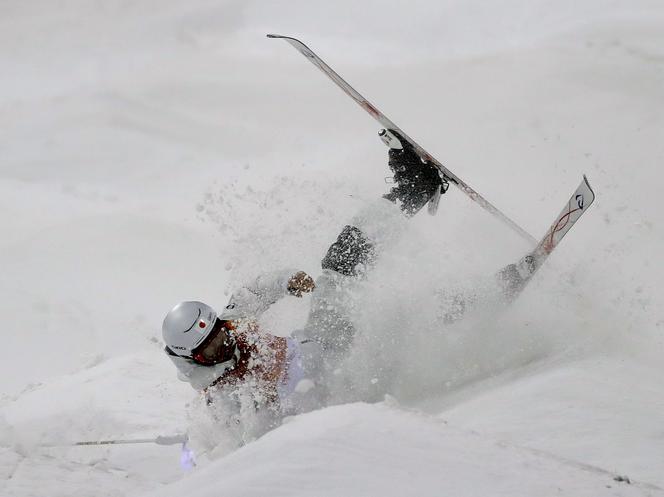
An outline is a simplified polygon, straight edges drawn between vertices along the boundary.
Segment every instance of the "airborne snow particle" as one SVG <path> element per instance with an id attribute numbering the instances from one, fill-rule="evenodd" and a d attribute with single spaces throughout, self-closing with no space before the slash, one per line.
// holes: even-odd
<path id="1" fill-rule="evenodd" d="M 315 385 L 313 381 L 309 379 L 303 379 L 298 382 L 298 383 L 295 388 L 295 392 L 300 393 L 306 393 L 312 389 Z"/>

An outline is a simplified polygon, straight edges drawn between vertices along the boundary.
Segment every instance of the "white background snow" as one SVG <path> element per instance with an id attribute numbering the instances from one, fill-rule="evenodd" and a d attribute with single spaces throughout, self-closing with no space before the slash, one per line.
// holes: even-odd
<path id="1" fill-rule="evenodd" d="M 662 168 L 664 164 L 664 4 L 660 1 L 336 1 L 14 1 L 0 2 L 0 393 L 0 496 L 274 495 L 589 495 L 664 495 L 664 332 Z M 264 38 L 268 31 L 300 37 L 361 92 L 441 161 L 536 237 L 543 234 L 585 172 L 598 197 L 515 305 L 502 314 L 480 313 L 455 326 L 440 327 L 440 291 L 471 284 L 522 255 L 525 243 L 452 188 L 435 218 L 422 214 L 409 224 L 408 237 L 383 256 L 365 293 L 358 339 L 346 365 L 353 390 L 337 399 L 351 402 L 303 415 L 236 451 L 223 449 L 186 475 L 178 466 L 178 446 L 46 447 L 86 440 L 151 437 L 190 430 L 193 389 L 176 379 L 174 367 L 161 351 L 161 319 L 177 301 L 195 298 L 222 307 L 231 288 L 263 270 L 292 265 L 317 275 L 324 250 L 359 205 L 385 192 L 386 150 L 376 136 L 377 124 L 286 43 Z M 308 301 L 284 301 L 265 319 L 280 334 L 302 322 Z M 632 484 L 613 481 L 615 475 L 628 475 Z"/>

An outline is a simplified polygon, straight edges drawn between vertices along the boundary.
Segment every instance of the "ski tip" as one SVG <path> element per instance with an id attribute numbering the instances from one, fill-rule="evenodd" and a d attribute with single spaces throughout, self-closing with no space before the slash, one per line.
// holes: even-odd
<path id="1" fill-rule="evenodd" d="M 583 181 L 590 192 L 592 196 L 590 203 L 592 203 L 595 199 L 596 196 L 594 191 L 591 186 L 586 175 L 584 173 L 583 175 Z"/>
<path id="2" fill-rule="evenodd" d="M 300 41 L 295 38 L 290 36 L 277 34 L 267 34 L 266 36 L 269 38 L 280 39 L 291 40 Z"/>
<path id="3" fill-rule="evenodd" d="M 590 185 L 587 177 L 584 173 L 583 175 L 583 179 L 587 186 L 590 187 Z"/>
<path id="4" fill-rule="evenodd" d="M 285 35 L 273 34 L 268 34 L 266 35 L 268 38 L 277 39 L 282 39 L 287 41 L 292 44 L 294 42 L 300 45 L 305 45 L 300 40 L 294 37 Z"/>

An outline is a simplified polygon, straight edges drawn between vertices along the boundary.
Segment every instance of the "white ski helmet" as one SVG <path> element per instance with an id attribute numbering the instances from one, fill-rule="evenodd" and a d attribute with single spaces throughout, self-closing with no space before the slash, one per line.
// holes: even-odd
<path id="1" fill-rule="evenodd" d="M 194 349 L 203 342 L 213 329 L 218 316 L 215 310 L 206 304 L 198 301 L 186 301 L 178 304 L 167 314 L 163 322 L 162 329 L 163 338 L 167 346 L 177 355 L 190 358 Z"/>

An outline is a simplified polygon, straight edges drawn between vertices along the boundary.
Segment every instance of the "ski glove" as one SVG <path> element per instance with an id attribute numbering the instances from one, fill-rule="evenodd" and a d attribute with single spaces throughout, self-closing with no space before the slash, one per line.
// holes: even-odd
<path id="1" fill-rule="evenodd" d="M 288 292 L 293 295 L 297 297 L 301 297 L 303 293 L 308 293 L 314 290 L 315 286 L 313 278 L 303 271 L 298 271 L 289 279 L 288 284 Z"/>

